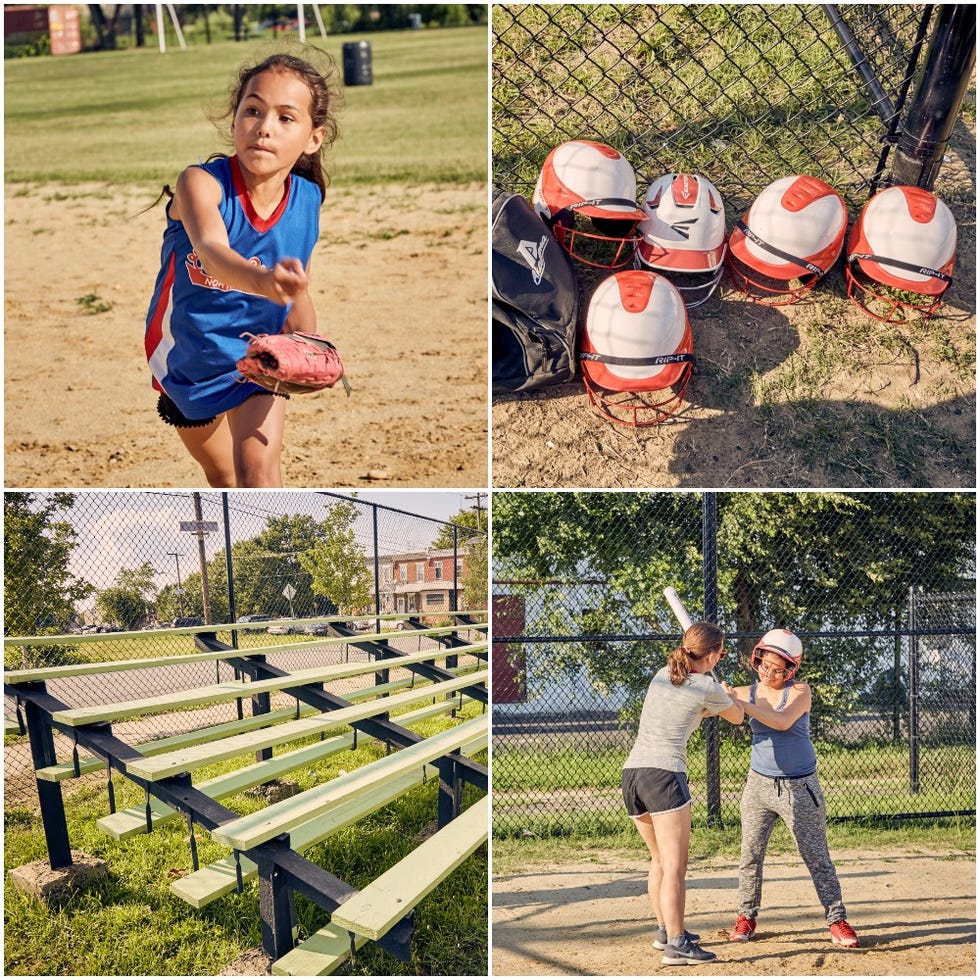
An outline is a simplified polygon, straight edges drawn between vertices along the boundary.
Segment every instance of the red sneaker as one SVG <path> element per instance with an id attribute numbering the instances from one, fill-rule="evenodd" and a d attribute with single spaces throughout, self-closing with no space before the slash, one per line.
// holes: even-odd
<path id="1" fill-rule="evenodd" d="M 743 942 L 751 939 L 755 936 L 756 921 L 743 915 L 739 914 L 732 931 L 729 936 L 729 940 Z"/>
<path id="2" fill-rule="evenodd" d="M 840 920 L 830 925 L 830 931 L 833 943 L 848 948 L 857 948 L 859 945 L 859 940 L 851 926 L 844 920 Z"/>

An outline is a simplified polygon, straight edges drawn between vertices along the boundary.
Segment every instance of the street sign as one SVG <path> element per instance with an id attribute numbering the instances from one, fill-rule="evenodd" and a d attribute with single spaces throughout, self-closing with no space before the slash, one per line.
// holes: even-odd
<path id="1" fill-rule="evenodd" d="M 292 601 L 296 594 L 296 590 L 291 584 L 287 584 L 282 591 L 283 596 L 289 601 Z"/>
<path id="2" fill-rule="evenodd" d="M 212 533 L 218 531 L 218 526 L 217 522 L 205 521 L 180 521 L 180 530 L 183 532 L 200 533 Z"/>

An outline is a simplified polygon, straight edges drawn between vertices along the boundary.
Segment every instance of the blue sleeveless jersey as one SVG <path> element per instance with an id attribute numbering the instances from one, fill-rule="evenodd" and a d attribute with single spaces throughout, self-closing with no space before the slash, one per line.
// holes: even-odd
<path id="1" fill-rule="evenodd" d="M 244 355 L 248 341 L 239 336 L 244 333 L 280 333 L 290 309 L 257 295 L 231 289 L 207 274 L 196 254 L 182 223 L 168 217 L 168 223 L 164 234 L 161 263 L 146 321 L 145 346 L 155 388 L 166 393 L 188 419 L 205 419 L 236 407 L 261 388 L 249 382 L 242 382 L 234 364 Z M 294 174 L 288 176 L 282 202 L 268 219 L 259 218 L 252 207 L 235 157 L 225 157 L 200 165 L 218 181 L 223 193 L 219 209 L 227 229 L 230 247 L 251 262 L 270 268 L 285 258 L 298 258 L 306 267 L 319 236 L 320 189 L 312 182 Z"/>
<path id="2" fill-rule="evenodd" d="M 809 729 L 809 711 L 800 716 L 789 729 L 782 731 L 774 729 L 753 718 L 748 718 L 752 733 L 750 768 L 756 772 L 769 777 L 796 777 L 809 775 L 816 770 L 817 760 Z M 781 710 L 787 700 L 790 689 L 787 685 L 777 710 Z M 749 696 L 750 703 L 755 703 L 756 684 L 752 684 Z"/>

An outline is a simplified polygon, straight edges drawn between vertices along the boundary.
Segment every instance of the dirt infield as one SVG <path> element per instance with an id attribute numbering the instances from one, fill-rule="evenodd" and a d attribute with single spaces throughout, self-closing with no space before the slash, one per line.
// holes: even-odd
<path id="1" fill-rule="evenodd" d="M 688 879 L 687 928 L 701 935 L 701 945 L 718 955 L 717 961 L 697 967 L 697 976 L 802 976 L 817 975 L 884 976 L 976 976 L 976 864 L 963 852 L 925 853 L 908 850 L 868 854 L 858 851 L 834 851 L 849 919 L 861 939 L 861 949 L 846 951 L 832 945 L 808 874 L 794 855 L 767 859 L 763 903 L 756 939 L 742 945 L 726 942 L 734 918 L 738 868 L 717 859 L 692 862 Z M 646 864 L 629 854 L 598 852 L 587 861 L 525 870 L 496 877 L 493 884 L 492 969 L 493 976 L 540 976 L 547 975 L 626 976 L 669 974 L 674 968 L 661 966 L 661 955 L 650 946 L 652 921 L 646 898 Z"/>
<path id="2" fill-rule="evenodd" d="M 287 415 L 283 468 L 286 486 L 327 487 L 387 486 L 476 487 L 487 486 L 486 187 L 476 185 L 439 187 L 397 186 L 330 189 L 321 217 L 321 238 L 312 262 L 313 293 L 321 332 L 338 343 L 354 392 L 348 400 L 339 388 L 291 401 Z M 164 220 L 163 207 L 138 215 L 155 198 L 154 188 L 95 185 L 6 185 L 5 194 L 5 485 L 23 487 L 200 487 L 203 479 L 172 431 L 158 420 L 143 349 L 144 318 L 157 271 Z"/>

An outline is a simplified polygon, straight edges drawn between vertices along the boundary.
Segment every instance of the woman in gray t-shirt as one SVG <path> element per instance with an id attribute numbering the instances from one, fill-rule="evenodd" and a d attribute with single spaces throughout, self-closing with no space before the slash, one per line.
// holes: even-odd
<path id="1" fill-rule="evenodd" d="M 724 656 L 724 632 L 713 624 L 698 621 L 685 630 L 681 644 L 670 653 L 668 664 L 653 677 L 642 707 L 637 737 L 623 768 L 622 787 L 627 810 L 650 852 L 651 862 L 648 877 L 648 895 L 659 926 L 653 946 L 664 951 L 663 965 L 679 965 L 711 961 L 716 956 L 697 945 L 698 936 L 686 932 L 684 921 L 687 864 L 691 825 L 690 793 L 687 780 L 686 751 L 689 738 L 705 716 L 719 715 L 734 724 L 742 723 L 743 711 L 709 673 Z"/>

